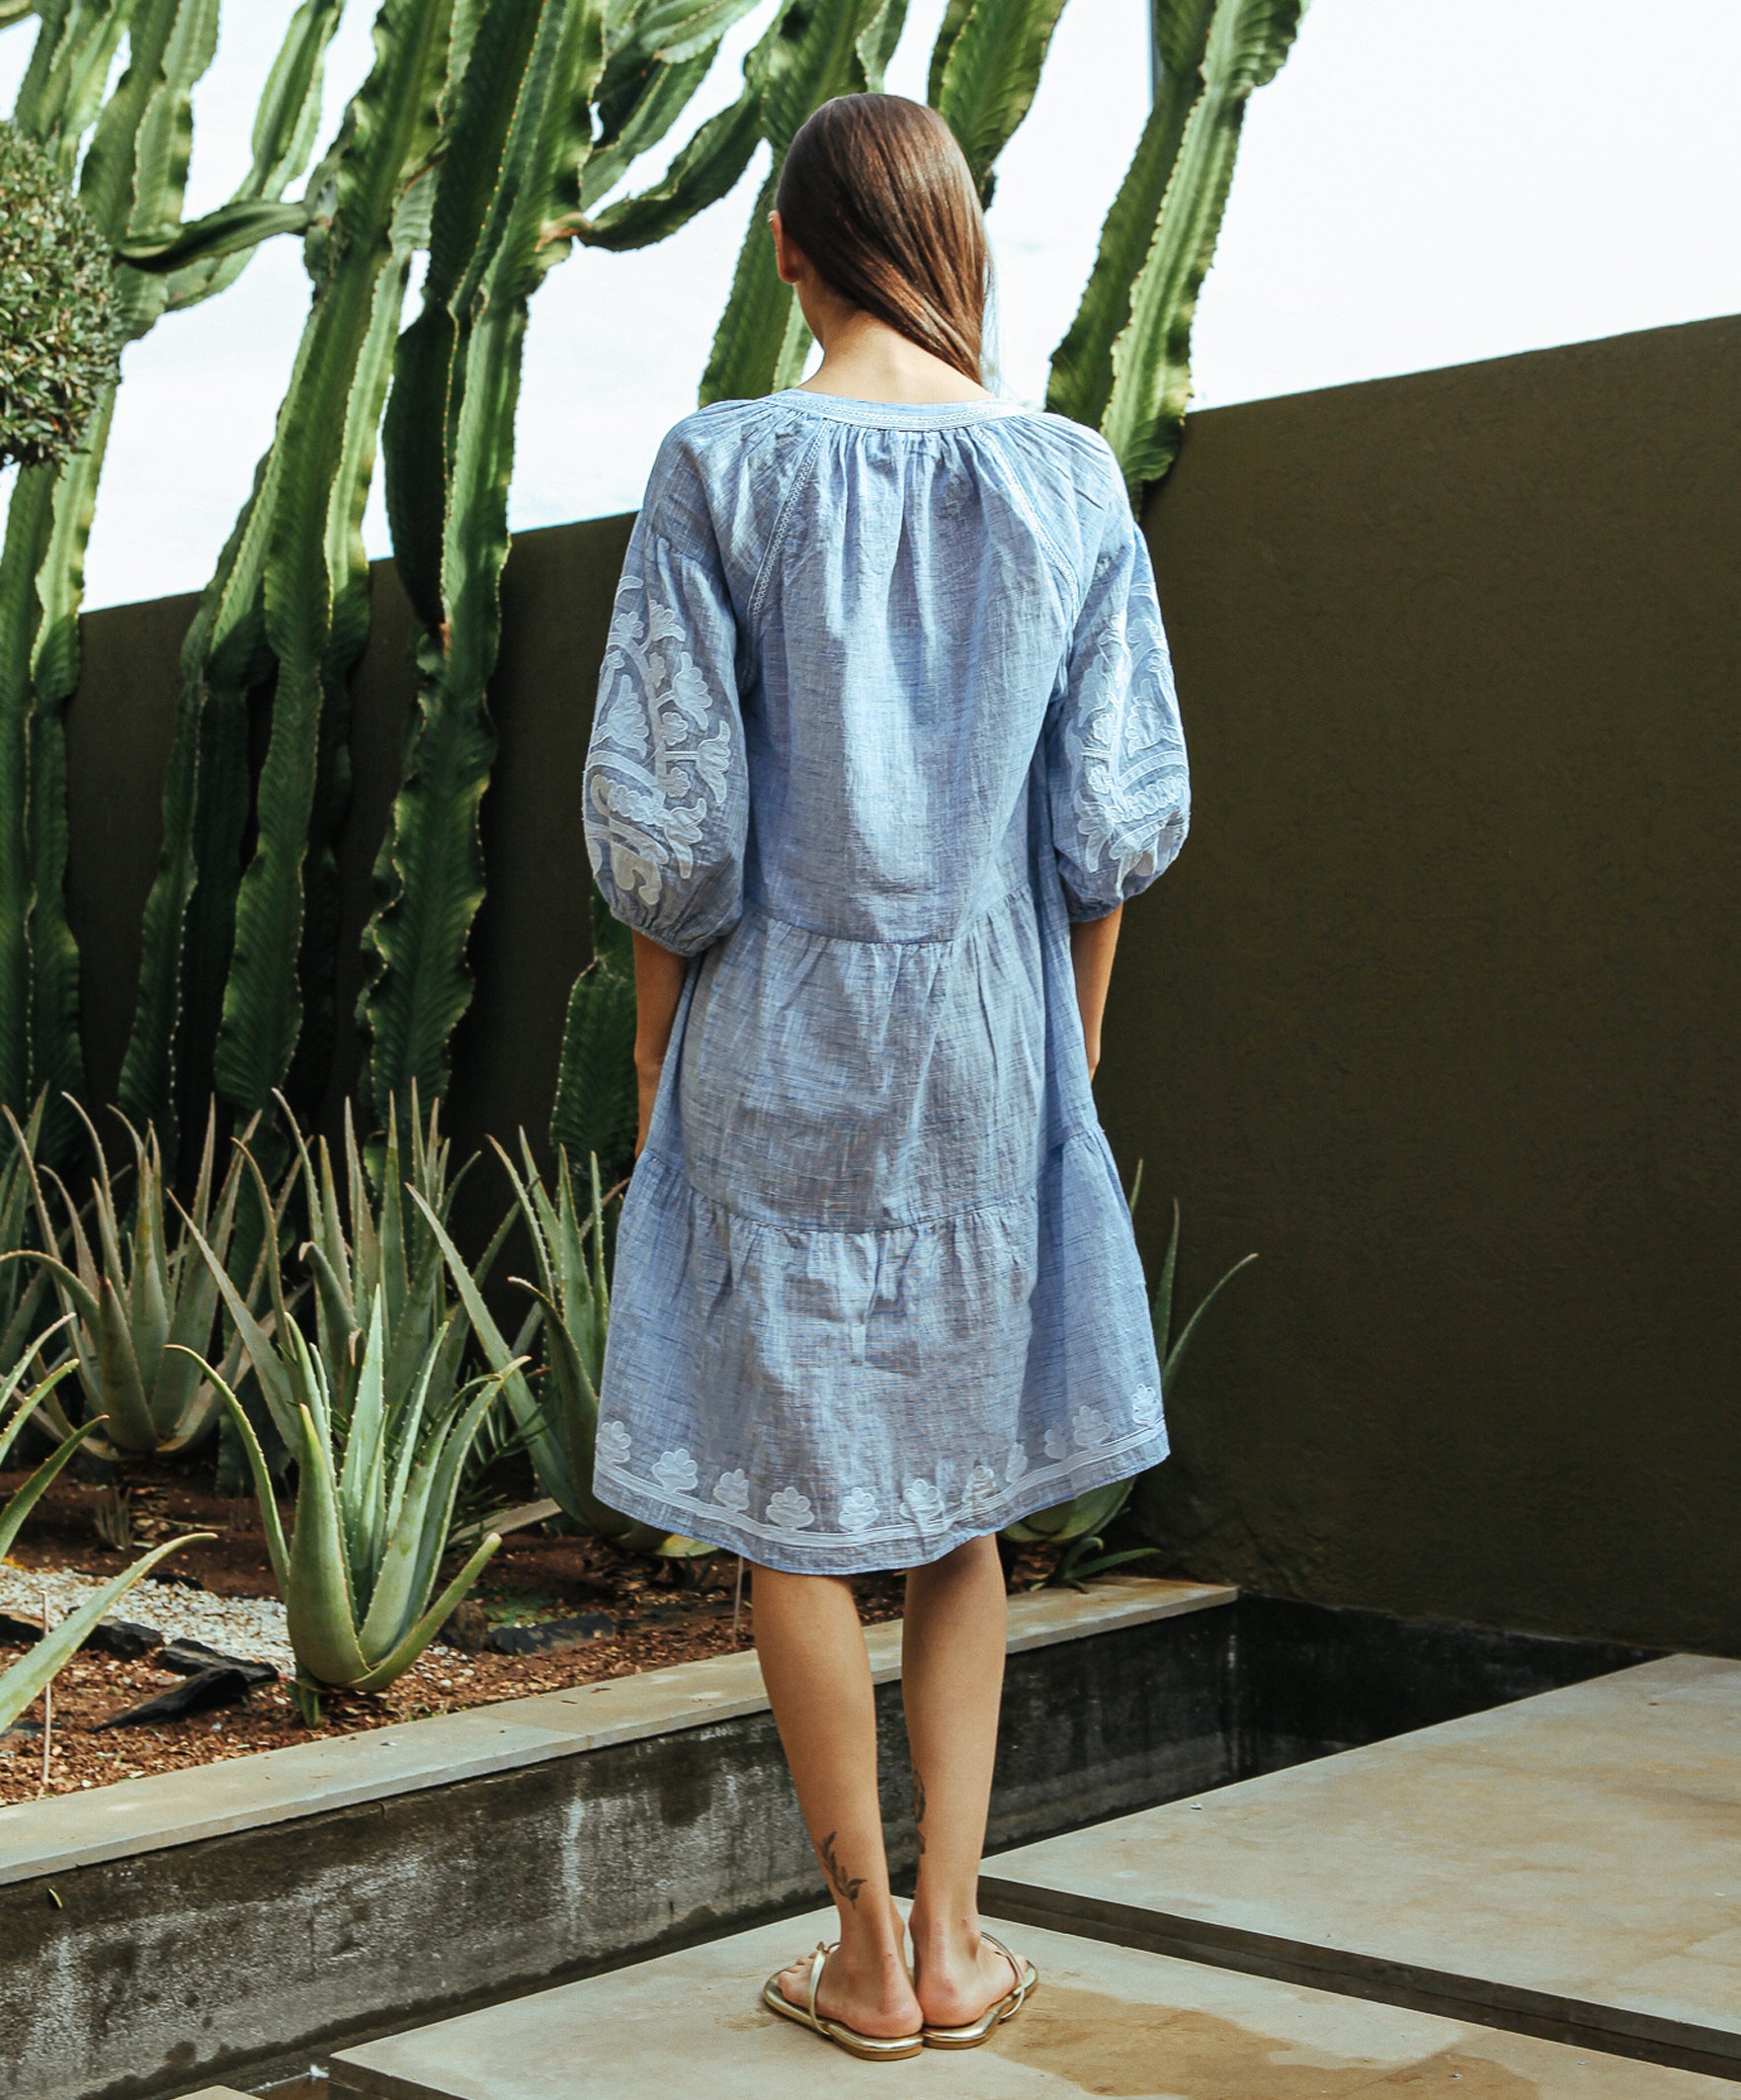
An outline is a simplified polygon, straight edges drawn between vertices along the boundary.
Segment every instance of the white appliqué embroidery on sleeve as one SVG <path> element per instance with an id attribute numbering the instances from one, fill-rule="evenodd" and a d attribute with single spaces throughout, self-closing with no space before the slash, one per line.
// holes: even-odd
<path id="1" fill-rule="evenodd" d="M 638 610 L 632 601 L 646 598 L 643 580 L 629 576 L 620 586 L 601 681 L 600 729 L 591 784 L 592 805 L 603 823 L 589 844 L 596 875 L 608 850 L 613 882 L 650 908 L 658 902 L 668 870 L 685 879 L 694 871 L 693 852 L 725 799 L 733 745 L 730 714 L 688 649 L 683 622 L 668 606 Z"/>
<path id="2" fill-rule="evenodd" d="M 1126 614 L 1121 609 L 1099 638 L 1085 681 L 1091 697 L 1079 719 L 1065 728 L 1065 747 L 1072 768 L 1083 785 L 1073 807 L 1078 862 L 1087 876 L 1099 876 L 1104 861 L 1110 858 L 1120 893 L 1133 878 L 1150 878 L 1160 865 L 1162 849 L 1178 826 L 1177 813 L 1157 829 L 1158 808 L 1170 802 L 1175 812 L 1187 790 L 1183 751 L 1163 756 L 1158 770 L 1140 748 L 1143 724 L 1133 716 L 1132 694 L 1142 682 L 1134 677 Z M 1168 672 L 1163 650 L 1157 645 L 1146 653 L 1142 671 L 1163 686 Z M 1168 784 L 1169 796 L 1156 798 L 1156 771 Z M 1143 793 L 1133 794 L 1133 779 L 1141 777 Z"/>

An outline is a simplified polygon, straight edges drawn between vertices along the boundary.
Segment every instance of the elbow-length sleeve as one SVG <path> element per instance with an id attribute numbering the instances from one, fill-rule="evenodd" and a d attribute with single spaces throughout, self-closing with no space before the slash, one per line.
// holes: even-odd
<path id="1" fill-rule="evenodd" d="M 1073 921 L 1101 918 L 1152 883 L 1181 850 L 1189 824 L 1190 791 L 1187 755 L 1150 558 L 1120 484 L 1107 517 L 1107 529 L 1046 723 L 1046 764 L 1053 836 L 1069 916 Z"/>
<path id="2" fill-rule="evenodd" d="M 697 955 L 731 929 L 741 912 L 748 785 L 736 667 L 738 632 L 730 595 L 703 506 L 686 486 L 682 462 L 658 462 L 623 563 L 603 661 L 584 779 L 584 830 L 592 871 L 613 914 L 679 955 Z"/>

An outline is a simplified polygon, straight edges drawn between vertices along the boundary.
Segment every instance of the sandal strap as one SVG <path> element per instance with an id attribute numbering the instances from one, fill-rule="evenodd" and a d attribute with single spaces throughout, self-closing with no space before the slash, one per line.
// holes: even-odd
<path id="1" fill-rule="evenodd" d="M 1015 1978 L 1014 1990 L 1025 1995 L 1027 1978 L 1027 1968 L 1001 1940 L 981 1926 L 979 1937 L 982 1942 L 990 1946 L 1010 1963 Z"/>
<path id="2" fill-rule="evenodd" d="M 828 1944 L 819 1941 L 810 1959 L 807 2014 L 810 2026 L 820 2035 L 824 2032 L 817 2012 L 816 2005 L 820 1982 L 828 1955 L 834 1949 Z"/>

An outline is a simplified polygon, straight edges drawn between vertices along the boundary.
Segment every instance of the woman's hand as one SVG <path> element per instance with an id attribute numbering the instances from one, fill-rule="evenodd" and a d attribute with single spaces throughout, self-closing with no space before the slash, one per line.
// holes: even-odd
<path id="1" fill-rule="evenodd" d="M 637 1020 L 634 1053 L 638 1111 L 634 1156 L 638 1159 L 646 1141 L 655 1098 L 687 969 L 687 959 L 666 949 L 635 929 L 632 934 Z"/>
<path id="2" fill-rule="evenodd" d="M 638 1113 L 634 1156 L 638 1160 L 647 1138 L 654 1104 L 663 1067 L 663 1058 L 643 1060 L 637 1053 L 635 1061 Z"/>
<path id="3" fill-rule="evenodd" d="M 1101 1057 L 1101 1030 L 1122 911 L 1122 905 L 1099 920 L 1073 922 L 1070 928 L 1072 964 L 1089 1073 L 1092 1082 Z"/>

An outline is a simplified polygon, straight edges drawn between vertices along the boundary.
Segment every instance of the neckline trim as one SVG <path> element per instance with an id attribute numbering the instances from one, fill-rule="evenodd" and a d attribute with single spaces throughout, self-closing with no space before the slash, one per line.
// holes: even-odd
<path id="1" fill-rule="evenodd" d="M 816 392 L 794 385 L 778 391 L 772 398 L 794 404 L 805 411 L 835 421 L 885 428 L 947 428 L 1030 412 L 1024 403 L 999 397 L 978 400 L 927 403 L 881 402 Z"/>

